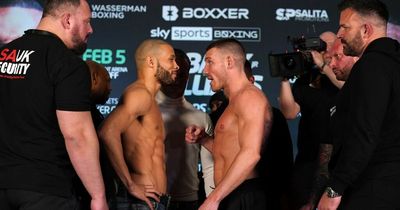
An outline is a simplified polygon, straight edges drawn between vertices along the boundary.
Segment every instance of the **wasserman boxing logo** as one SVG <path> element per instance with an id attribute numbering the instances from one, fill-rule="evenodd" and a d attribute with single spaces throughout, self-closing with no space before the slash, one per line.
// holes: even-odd
<path id="1" fill-rule="evenodd" d="M 20 50 L 10 49 L 4 48 L 0 53 L 0 78 L 15 79 L 24 79 L 31 64 L 29 63 L 31 54 L 35 52 L 36 51 L 30 50 Z"/>
<path id="2" fill-rule="evenodd" d="M 179 10 L 177 6 L 173 5 L 163 5 L 162 10 L 162 16 L 165 21 L 176 21 L 180 15 L 184 19 L 236 19 L 234 20 L 243 19 L 249 19 L 249 10 L 246 8 L 204 8 L 200 7 L 196 8 L 186 7 L 183 8 L 181 14 L 179 14 Z"/>
<path id="3" fill-rule="evenodd" d="M 92 11 L 92 18 L 97 19 L 124 19 L 126 13 L 146 13 L 147 11 L 147 6 L 145 5 L 107 5 L 93 4 L 91 5 Z"/>
<path id="4" fill-rule="evenodd" d="M 329 18 L 328 14 L 326 10 L 314 9 L 302 9 L 282 8 L 278 8 L 276 11 L 276 20 L 281 21 L 288 21 L 292 20 L 299 21 L 305 21 L 324 22 L 329 22 Z"/>

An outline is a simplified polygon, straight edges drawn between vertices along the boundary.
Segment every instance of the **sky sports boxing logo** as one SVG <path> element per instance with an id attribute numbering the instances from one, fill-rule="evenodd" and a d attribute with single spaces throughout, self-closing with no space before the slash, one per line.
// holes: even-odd
<path id="1" fill-rule="evenodd" d="M 226 38 L 234 38 L 240 41 L 249 42 L 261 42 L 261 29 L 256 27 L 196 27 L 178 26 L 174 26 L 169 29 L 163 29 L 159 27 L 150 30 L 150 37 L 155 38 L 162 38 L 166 40 L 170 38 L 173 41 L 211 41 Z"/>
<path id="2" fill-rule="evenodd" d="M 328 14 L 326 10 L 314 9 L 303 9 L 283 8 L 278 8 L 276 11 L 276 20 L 281 21 L 292 21 L 290 20 L 299 21 L 320 22 L 329 22 L 329 18 Z"/>
<path id="3" fill-rule="evenodd" d="M 180 17 L 184 19 L 229 19 L 236 20 L 245 19 L 249 19 L 249 10 L 246 8 L 207 8 L 197 7 L 199 8 L 184 7 L 181 11 L 177 6 L 173 5 L 162 5 L 162 18 L 166 21 L 176 21 Z"/>

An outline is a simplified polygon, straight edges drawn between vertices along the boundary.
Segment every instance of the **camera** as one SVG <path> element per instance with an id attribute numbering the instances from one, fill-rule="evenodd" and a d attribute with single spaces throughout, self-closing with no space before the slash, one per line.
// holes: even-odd
<path id="1" fill-rule="evenodd" d="M 301 75 L 306 73 L 314 67 L 314 62 L 311 53 L 311 49 L 320 52 L 326 50 L 326 43 L 318 37 L 313 37 L 307 38 L 303 37 L 297 38 L 289 38 L 288 39 L 291 43 L 293 47 L 294 52 L 288 53 L 273 54 L 269 54 L 269 61 L 270 73 L 271 77 L 286 77 L 288 78 Z"/>

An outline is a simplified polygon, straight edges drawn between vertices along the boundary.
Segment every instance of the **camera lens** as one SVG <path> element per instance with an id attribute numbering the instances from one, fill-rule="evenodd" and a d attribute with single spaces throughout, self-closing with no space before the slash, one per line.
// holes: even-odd
<path id="1" fill-rule="evenodd" d="M 291 69 L 295 68 L 296 64 L 296 63 L 295 59 L 291 56 L 287 56 L 289 57 L 285 57 L 284 62 L 284 64 L 287 69 Z"/>

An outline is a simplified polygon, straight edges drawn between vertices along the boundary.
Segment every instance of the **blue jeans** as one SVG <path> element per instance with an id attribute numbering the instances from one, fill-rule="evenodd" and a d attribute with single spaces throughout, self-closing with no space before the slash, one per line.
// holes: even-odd
<path id="1" fill-rule="evenodd" d="M 144 204 L 142 203 L 133 203 L 129 206 L 131 206 L 131 210 L 150 210 L 149 206 L 145 203 Z M 151 201 L 152 204 L 154 208 L 154 210 L 166 210 L 166 206 L 163 205 L 163 204 L 153 201 Z"/>
<path id="2" fill-rule="evenodd" d="M 116 204 L 112 205 L 115 206 L 116 210 L 150 210 L 150 209 L 146 202 L 132 196 L 128 193 L 124 194 L 126 195 L 117 195 L 116 200 Z M 153 198 L 149 198 L 153 206 L 154 210 L 167 210 L 169 205 L 170 197 L 171 196 L 166 195 L 162 195 L 160 198 L 160 202 L 156 202 Z"/>

